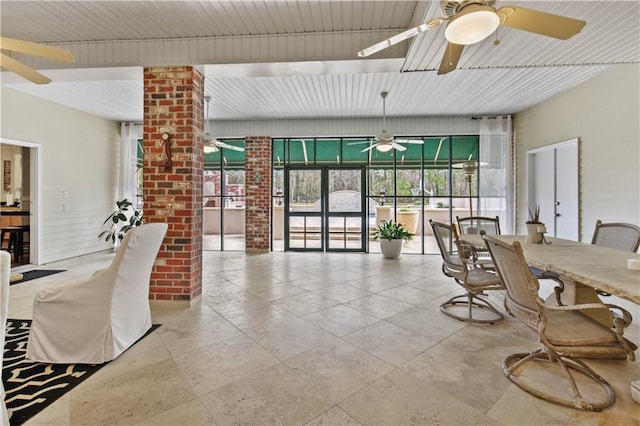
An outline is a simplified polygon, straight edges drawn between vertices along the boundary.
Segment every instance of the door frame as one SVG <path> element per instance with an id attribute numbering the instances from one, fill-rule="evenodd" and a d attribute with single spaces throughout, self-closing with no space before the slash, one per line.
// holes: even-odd
<path id="1" fill-rule="evenodd" d="M 567 235 L 559 235 L 563 238 L 580 241 L 579 186 L 579 138 L 574 138 L 565 141 L 533 149 L 527 151 L 526 165 L 527 169 L 527 183 L 528 199 L 527 206 L 532 211 L 540 201 L 534 198 L 536 193 L 535 178 L 535 155 L 543 153 L 552 153 L 552 163 L 549 170 L 552 174 L 552 188 L 546 190 L 552 191 L 552 205 L 547 205 L 545 210 L 541 205 L 541 221 L 551 226 L 547 229 L 552 236 L 558 236 L 557 225 L 560 215 L 569 216 L 568 220 L 575 222 L 571 227 Z M 558 189 L 562 185 L 562 191 L 574 194 L 573 198 L 567 201 L 563 200 L 563 205 L 559 206 Z M 564 156 L 566 162 L 558 165 L 558 149 L 566 150 L 569 156 Z M 558 170 L 562 171 L 562 182 L 558 183 Z"/>
<path id="2" fill-rule="evenodd" d="M 312 166 L 284 166 L 284 173 L 284 242 L 284 251 L 348 252 L 366 252 L 367 248 L 368 222 L 368 211 L 366 197 L 367 182 L 366 177 L 366 166 L 332 165 L 314 165 Z M 307 213 L 299 216 L 319 217 L 321 226 L 320 234 L 321 242 L 318 248 L 305 248 L 290 247 L 290 199 L 289 195 L 290 183 L 290 171 L 297 170 L 320 170 L 320 211 Z M 360 212 L 331 212 L 329 207 L 329 174 L 330 170 L 360 170 Z M 346 217 L 360 217 L 360 232 L 361 246 L 357 248 L 330 248 L 330 230 L 329 222 L 331 217 Z"/>
<path id="3" fill-rule="evenodd" d="M 26 141 L 0 137 L 0 143 L 28 148 L 30 149 L 30 197 L 30 219 L 29 240 L 30 244 L 29 255 L 29 264 L 40 265 L 42 257 L 42 248 L 41 244 L 42 232 L 40 224 L 41 210 L 41 204 L 42 173 L 41 168 L 42 160 L 41 145 L 36 143 Z"/>

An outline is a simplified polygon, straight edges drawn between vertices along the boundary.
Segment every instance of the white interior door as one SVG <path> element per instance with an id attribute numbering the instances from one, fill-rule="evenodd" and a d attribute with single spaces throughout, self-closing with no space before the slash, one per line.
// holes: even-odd
<path id="1" fill-rule="evenodd" d="M 579 209 L 578 154 L 578 139 L 572 140 L 532 150 L 527 152 L 528 186 L 529 195 L 528 206 L 532 211 L 536 205 L 540 206 L 540 221 L 546 224 L 548 235 L 571 240 L 579 241 Z"/>
<path id="2" fill-rule="evenodd" d="M 556 190 L 555 205 L 555 236 L 561 238 L 578 241 L 579 239 L 579 215 L 578 211 L 579 207 L 578 198 L 579 191 L 578 182 L 578 159 L 577 140 L 575 144 L 562 144 L 555 149 L 555 186 Z"/>
<path id="3" fill-rule="evenodd" d="M 546 224 L 549 235 L 555 235 L 554 205 L 555 201 L 555 193 L 554 188 L 555 184 L 554 159 L 554 150 L 535 152 L 529 157 L 531 166 L 529 170 L 530 185 L 528 209 L 533 212 L 537 205 L 540 209 L 540 221 Z"/>

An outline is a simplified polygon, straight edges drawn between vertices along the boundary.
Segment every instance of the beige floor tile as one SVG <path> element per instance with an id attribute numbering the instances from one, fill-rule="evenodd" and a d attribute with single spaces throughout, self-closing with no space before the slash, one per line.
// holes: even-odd
<path id="1" fill-rule="evenodd" d="M 283 321 L 297 318 L 297 316 L 282 308 L 272 303 L 266 303 L 250 309 L 241 308 L 234 311 L 229 311 L 222 316 L 232 324 L 242 330 L 264 328 L 280 323 Z"/>
<path id="2" fill-rule="evenodd" d="M 70 392 L 70 418 L 71 424 L 109 425 L 114 424 L 133 424 L 194 399 L 196 396 L 195 392 L 187 387 L 174 360 L 168 360 L 159 363 L 147 365 L 117 374 L 100 374 L 106 367 L 81 384 Z"/>
<path id="3" fill-rule="evenodd" d="M 482 352 L 472 352 L 452 351 L 447 346 L 440 344 L 419 355 L 402 366 L 401 370 L 458 399 L 485 414 L 502 395 L 511 383 L 504 375 L 500 363 L 491 357 L 485 357 Z M 441 367 L 448 364 L 448 368 Z"/>
<path id="4" fill-rule="evenodd" d="M 374 355 L 383 360 L 396 366 L 400 366 L 429 348 L 434 345 L 437 341 L 428 337 L 422 336 L 394 325 L 385 321 L 381 321 L 347 336 L 344 339 Z"/>
<path id="5" fill-rule="evenodd" d="M 354 280 L 346 281 L 346 284 L 357 287 L 372 293 L 376 293 L 387 290 L 391 288 L 396 287 L 403 284 L 396 279 L 377 276 L 372 276 L 370 275 L 366 277 L 360 277 Z"/>
<path id="6" fill-rule="evenodd" d="M 339 303 L 343 303 L 366 296 L 371 294 L 371 292 L 352 286 L 345 284 L 340 284 L 318 288 L 311 291 L 318 295 L 335 301 Z"/>
<path id="7" fill-rule="evenodd" d="M 332 334 L 318 327 L 303 319 L 297 318 L 289 320 L 284 320 L 275 324 L 255 329 L 248 329 L 244 332 L 257 343 L 270 352 L 281 361 L 304 352 L 317 346 L 334 342 L 337 338 Z"/>
<path id="8" fill-rule="evenodd" d="M 283 282 L 285 283 L 274 283 L 267 285 L 246 286 L 245 288 L 258 297 L 266 301 L 273 301 L 308 292 L 306 290 L 289 283 Z"/>
<path id="9" fill-rule="evenodd" d="M 180 374 L 187 386 L 199 396 L 233 382 L 250 374 L 272 366 L 279 363 L 278 359 L 244 335 L 240 335 L 179 356 L 175 358 Z"/>
<path id="10" fill-rule="evenodd" d="M 302 288 L 308 291 L 314 291 L 338 285 L 344 285 L 344 282 L 338 279 L 328 279 L 322 276 L 316 275 L 311 276 L 300 279 L 296 279 L 289 282 L 297 287 Z"/>
<path id="11" fill-rule="evenodd" d="M 285 364 L 293 369 L 302 377 L 314 383 L 334 402 L 339 402 L 386 374 L 395 367 L 348 343 L 341 341 L 337 341 L 333 344 L 320 346 L 285 361 Z"/>
<path id="12" fill-rule="evenodd" d="M 414 305 L 420 305 L 433 299 L 433 293 L 415 287 L 408 284 L 399 286 L 377 293 L 383 296 L 389 297 L 400 301 Z"/>
<path id="13" fill-rule="evenodd" d="M 307 292 L 278 300 L 274 304 L 296 315 L 301 316 L 337 305 L 337 302 L 328 298 L 323 297 L 311 292 Z"/>
<path id="14" fill-rule="evenodd" d="M 469 324 L 452 318 L 447 316 L 441 312 L 438 306 L 426 305 L 423 305 L 411 308 L 387 318 L 386 321 L 416 333 L 439 341 L 444 339 L 459 330 L 469 325 Z"/>
<path id="15" fill-rule="evenodd" d="M 203 426 L 215 424 L 214 420 L 209 414 L 200 400 L 195 399 L 147 419 L 135 425 L 140 426 Z"/>
<path id="16" fill-rule="evenodd" d="M 31 419 L 26 423 L 30 426 L 70 426 L 70 410 L 69 403 L 71 394 L 67 393 L 46 408 L 36 416 Z"/>
<path id="17" fill-rule="evenodd" d="M 303 424 L 315 418 L 327 410 L 333 405 L 315 384 L 302 378 L 293 370 L 282 365 L 278 365 L 225 386 L 201 397 L 203 403 L 211 416 L 217 423 L 225 425 L 233 424 L 240 425 L 286 425 Z"/>
<path id="18" fill-rule="evenodd" d="M 488 416 L 507 425 L 537 426 L 542 424 L 555 425 L 582 425 L 637 426 L 640 413 L 640 405 L 632 412 L 620 410 L 615 406 L 607 410 L 598 413 L 582 411 L 557 405 L 537 398 L 522 390 L 515 385 L 511 385 L 503 395 L 489 411 Z"/>
<path id="19" fill-rule="evenodd" d="M 306 315 L 303 318 L 310 322 L 339 337 L 345 336 L 377 322 L 381 320 L 373 316 L 368 315 L 350 307 L 342 305 L 338 305 Z"/>
<path id="20" fill-rule="evenodd" d="M 334 407 L 304 425 L 306 426 L 357 426 L 362 425 L 338 407 Z"/>
<path id="21" fill-rule="evenodd" d="M 398 370 L 394 370 L 382 378 L 338 405 L 348 414 L 364 425 L 472 425 L 477 423 L 484 414 L 468 406 L 436 388 Z"/>
<path id="22" fill-rule="evenodd" d="M 175 356 L 189 352 L 229 338 L 236 337 L 242 334 L 238 329 L 213 310 L 208 311 L 176 322 L 172 321 L 162 325 L 156 332 L 163 340 L 168 351 Z"/>
<path id="23" fill-rule="evenodd" d="M 373 294 L 345 303 L 345 305 L 358 310 L 369 315 L 375 316 L 380 319 L 384 319 L 403 311 L 412 308 L 412 305 L 407 303 L 396 300 L 389 297 L 383 296 L 377 294 Z"/>

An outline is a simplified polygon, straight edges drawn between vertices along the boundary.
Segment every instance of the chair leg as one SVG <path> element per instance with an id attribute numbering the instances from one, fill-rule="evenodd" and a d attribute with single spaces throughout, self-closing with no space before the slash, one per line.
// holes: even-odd
<path id="1" fill-rule="evenodd" d="M 465 293 L 467 294 L 454 296 L 440 305 L 440 309 L 444 314 L 461 321 L 476 323 L 491 324 L 502 322 L 504 318 L 502 314 L 498 310 L 485 300 L 470 292 Z M 484 319 L 473 317 L 473 308 L 494 313 L 491 317 Z M 467 307 L 467 315 L 465 316 L 453 313 L 449 308 L 457 306 Z"/>
<path id="2" fill-rule="evenodd" d="M 590 411 L 600 411 L 605 408 L 612 406 L 615 402 L 615 394 L 611 385 L 580 360 L 550 352 L 548 348 L 540 348 L 529 353 L 519 353 L 508 356 L 502 361 L 502 368 L 504 373 L 507 378 L 523 390 L 538 398 L 560 405 L 581 410 Z M 542 391 L 535 388 L 531 385 L 520 379 L 519 375 L 514 372 L 530 361 L 535 361 L 555 363 L 560 366 L 569 382 L 572 391 L 573 399 L 565 399 L 550 395 Z M 597 383 L 604 389 L 606 396 L 603 400 L 590 402 L 585 400 L 579 390 L 576 382 L 571 372 L 572 370 L 577 372 Z"/>

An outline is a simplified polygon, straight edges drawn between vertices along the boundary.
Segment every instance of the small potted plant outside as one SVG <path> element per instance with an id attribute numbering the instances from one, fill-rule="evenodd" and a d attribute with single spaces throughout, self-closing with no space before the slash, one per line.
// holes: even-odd
<path id="1" fill-rule="evenodd" d="M 103 239 L 107 242 L 111 242 L 114 246 L 115 249 L 128 231 L 135 227 L 143 224 L 143 215 L 141 210 L 137 210 L 129 200 L 125 199 L 116 202 L 116 209 L 107 218 L 103 223 L 103 225 L 109 224 L 109 229 L 104 231 L 99 234 L 98 238 Z"/>
<path id="2" fill-rule="evenodd" d="M 527 229 L 527 237 L 525 238 L 525 242 L 534 243 L 539 243 L 542 239 L 543 233 L 546 232 L 545 225 L 539 220 L 540 210 L 539 205 L 536 205 L 533 211 L 529 208 L 528 210 L 529 214 L 529 219 L 526 223 Z M 544 230 L 543 232 L 540 232 L 540 228 Z"/>
<path id="3" fill-rule="evenodd" d="M 403 207 L 398 210 L 397 214 L 398 222 L 406 228 L 411 234 L 415 234 L 417 230 L 419 216 L 419 212 L 408 207 Z"/>
<path id="4" fill-rule="evenodd" d="M 398 258 L 401 253 L 403 242 L 412 240 L 412 235 L 405 227 L 398 223 L 391 221 L 383 221 L 372 234 L 374 239 L 380 242 L 381 251 L 384 258 L 393 259 Z"/>

